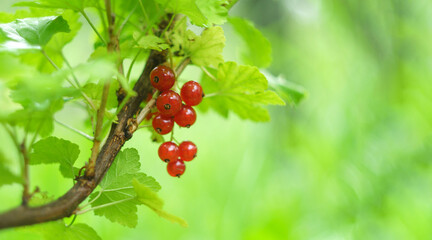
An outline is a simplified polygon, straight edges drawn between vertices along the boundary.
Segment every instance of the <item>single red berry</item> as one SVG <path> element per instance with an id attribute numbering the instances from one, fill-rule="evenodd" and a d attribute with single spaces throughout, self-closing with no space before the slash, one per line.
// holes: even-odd
<path id="1" fill-rule="evenodd" d="M 171 90 L 166 90 L 168 91 L 163 91 L 158 97 L 156 101 L 156 106 L 160 113 L 165 116 L 171 117 L 178 113 L 181 109 L 182 108 L 182 104 L 180 95 L 175 92 Z"/>
<path id="2" fill-rule="evenodd" d="M 181 91 L 181 97 L 184 102 L 188 105 L 191 106 L 195 106 L 199 104 L 204 96 L 203 90 L 201 86 L 198 82 L 192 81 L 188 81 L 182 86 Z"/>
<path id="3" fill-rule="evenodd" d="M 181 160 L 185 161 L 189 161 L 193 160 L 196 156 L 197 152 L 197 147 L 193 142 L 189 141 L 183 141 L 179 146 L 179 156 Z"/>
<path id="4" fill-rule="evenodd" d="M 180 177 L 185 171 L 185 164 L 182 160 L 179 160 L 175 161 L 170 161 L 167 165 L 167 170 L 170 175 L 174 177 Z"/>
<path id="5" fill-rule="evenodd" d="M 174 116 L 174 121 L 181 127 L 188 127 L 188 128 L 193 125 L 196 120 L 196 113 L 194 109 L 191 106 L 183 105 L 181 110 Z"/>
<path id="6" fill-rule="evenodd" d="M 153 119 L 152 124 L 153 127 L 156 132 L 162 135 L 164 135 L 170 132 L 171 132 L 172 129 L 174 125 L 174 121 L 173 119 L 169 117 L 165 117 L 160 114 L 159 114 Z"/>
<path id="7" fill-rule="evenodd" d="M 173 142 L 165 142 L 161 144 L 158 150 L 158 154 L 161 160 L 165 161 L 163 162 L 169 162 L 178 160 L 179 155 L 178 145 Z"/>
<path id="8" fill-rule="evenodd" d="M 170 68 L 166 66 L 162 65 L 159 65 L 152 70 L 150 74 L 150 79 L 152 86 L 161 91 L 167 90 L 171 88 L 174 85 L 175 81 L 175 75 L 174 71 Z"/>

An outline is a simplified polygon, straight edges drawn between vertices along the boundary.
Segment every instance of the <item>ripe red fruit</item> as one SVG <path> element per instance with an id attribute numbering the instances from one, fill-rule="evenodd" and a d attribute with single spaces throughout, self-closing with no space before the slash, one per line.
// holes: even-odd
<path id="1" fill-rule="evenodd" d="M 152 70 L 150 74 L 150 79 L 152 86 L 161 91 L 167 90 L 171 88 L 174 85 L 175 81 L 175 75 L 174 71 L 170 68 L 166 66 L 162 65 L 159 65 Z"/>
<path id="2" fill-rule="evenodd" d="M 181 127 L 188 127 L 188 128 L 193 125 L 196 120 L 196 114 L 195 110 L 191 107 L 186 105 L 183 105 L 181 110 L 174 116 L 174 121 Z"/>
<path id="3" fill-rule="evenodd" d="M 156 132 L 162 135 L 164 135 L 170 132 L 171 132 L 172 129 L 174 125 L 174 121 L 173 119 L 169 117 L 165 117 L 160 114 L 159 114 L 153 119 L 152 124 L 153 127 Z"/>
<path id="4" fill-rule="evenodd" d="M 161 144 L 158 150 L 158 154 L 161 160 L 162 160 L 165 162 L 170 162 L 175 161 L 178 159 L 179 155 L 179 150 L 177 144 L 176 144 L 173 142 L 165 142 Z"/>
<path id="5" fill-rule="evenodd" d="M 170 161 L 167 165 L 167 170 L 170 175 L 174 177 L 180 177 L 185 171 L 185 165 L 183 161 L 182 160 L 178 160 L 176 161 Z"/>
<path id="6" fill-rule="evenodd" d="M 189 141 L 183 141 L 179 146 L 179 156 L 181 160 L 185 161 L 189 161 L 193 160 L 196 156 L 197 152 L 197 148 L 195 144 L 193 142 Z"/>
<path id="7" fill-rule="evenodd" d="M 178 113 L 181 109 L 182 108 L 182 104 L 180 95 L 175 92 L 171 90 L 166 90 L 168 91 L 163 91 L 158 97 L 156 101 L 156 106 L 160 113 L 165 116 L 171 117 Z"/>
<path id="8" fill-rule="evenodd" d="M 182 86 L 181 91 L 181 97 L 184 102 L 188 105 L 191 106 L 195 106 L 199 104 L 204 96 L 203 90 L 201 86 L 198 82 L 192 81 L 188 81 Z"/>

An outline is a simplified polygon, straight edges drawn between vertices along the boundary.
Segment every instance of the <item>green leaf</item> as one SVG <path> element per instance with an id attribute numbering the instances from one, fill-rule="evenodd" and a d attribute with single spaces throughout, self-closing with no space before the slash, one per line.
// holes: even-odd
<path id="1" fill-rule="evenodd" d="M 299 104 L 306 96 L 307 98 L 307 92 L 305 88 L 300 85 L 293 82 L 291 82 L 285 79 L 281 76 L 274 76 L 269 73 L 265 73 L 266 76 L 269 82 L 270 88 L 274 90 L 283 100 L 292 105 L 294 105 Z"/>
<path id="2" fill-rule="evenodd" d="M 63 61 L 62 54 L 61 52 L 63 47 L 75 37 L 82 24 L 78 21 L 80 15 L 71 10 L 66 10 L 61 15 L 68 24 L 70 31 L 66 32 L 59 32 L 52 36 L 48 43 L 43 48 L 46 53 L 57 66 L 61 68 Z M 31 46 L 33 48 L 27 49 L 18 49 L 12 48 L 8 51 L 20 56 L 22 62 L 37 67 L 38 70 L 44 72 L 53 72 L 55 69 L 40 51 L 37 51 L 41 47 Z M 35 18 L 51 17 L 58 14 L 58 10 L 52 9 L 46 9 L 30 8 L 29 11 L 20 10 L 8 18 L 9 20 Z M 0 53 L 2 44 L 0 39 Z"/>
<path id="3" fill-rule="evenodd" d="M 147 35 L 140 38 L 141 34 L 142 33 L 136 32 L 133 35 L 134 38 L 137 42 L 139 48 L 147 49 L 151 49 L 159 51 L 165 50 L 165 49 L 169 48 L 169 45 L 163 39 L 153 35 Z"/>
<path id="4" fill-rule="evenodd" d="M 31 1 L 25 2 L 27 1 L 15 3 L 14 6 L 25 7 L 47 8 L 51 8 L 70 9 L 76 11 L 80 11 L 87 7 L 97 7 L 97 0 L 41 0 L 39 1 Z"/>
<path id="5" fill-rule="evenodd" d="M 73 167 L 74 164 L 77 159 L 80 152 L 78 145 L 66 140 L 55 137 L 49 137 L 36 142 L 33 146 L 33 150 L 31 154 L 30 160 L 30 164 L 45 164 L 60 163 L 60 170 L 63 176 L 69 178 L 74 178 L 76 173 L 77 169 Z"/>
<path id="6" fill-rule="evenodd" d="M 200 107 L 202 110 L 206 111 L 211 108 L 221 114 L 222 116 L 227 117 L 230 111 L 235 112 L 241 119 L 249 119 L 255 121 L 269 121 L 270 117 L 267 110 L 262 106 L 267 105 L 285 105 L 285 102 L 274 92 L 268 89 L 267 79 L 256 67 L 243 65 L 238 65 L 233 62 L 228 62 L 220 64 L 218 70 L 210 69 L 209 72 L 217 79 L 212 79 L 205 74 L 202 79 L 202 84 L 204 89 L 209 97 L 206 97 Z"/>
<path id="7" fill-rule="evenodd" d="M 20 183 L 22 182 L 21 178 L 20 178 L 13 173 L 5 166 L 6 162 L 6 161 L 3 154 L 1 152 L 0 155 L 0 186 L 16 183 Z"/>
<path id="8" fill-rule="evenodd" d="M 244 48 L 241 51 L 242 60 L 247 64 L 256 66 L 260 68 L 264 68 L 269 66 L 272 61 L 271 52 L 272 54 L 271 44 L 269 40 L 257 29 L 255 27 L 251 22 L 242 18 L 230 17 L 228 20 L 231 25 L 237 33 L 243 40 L 244 44 L 240 45 L 240 48 Z M 245 45 L 247 47 L 241 47 Z"/>
<path id="9" fill-rule="evenodd" d="M 117 222 L 128 227 L 135 227 L 137 223 L 137 207 L 140 203 L 135 198 L 136 195 L 132 186 L 132 179 L 137 179 L 140 183 L 145 185 L 155 191 L 160 190 L 160 185 L 151 177 L 139 172 L 140 167 L 138 151 L 130 148 L 119 152 L 115 160 L 107 173 L 100 183 L 101 190 L 92 194 L 89 201 L 95 201 L 91 204 L 93 208 L 96 207 L 116 202 L 120 202 L 113 205 L 93 210 L 96 215 L 103 216 L 113 222 Z M 99 194 L 100 196 L 95 200 L 94 200 Z"/>
<path id="10" fill-rule="evenodd" d="M 85 85 L 82 89 L 92 101 L 96 106 L 98 108 L 100 105 L 100 103 L 102 95 L 104 83 L 106 81 L 99 81 L 99 83 L 98 84 L 94 83 L 89 83 Z M 114 85 L 111 85 L 107 101 L 106 108 L 107 109 L 117 108 L 118 103 L 116 95 L 116 91 L 118 86 L 118 82 L 117 81 L 112 83 Z"/>
<path id="11" fill-rule="evenodd" d="M 163 210 L 163 206 L 164 204 L 161 198 L 160 199 L 156 192 L 144 184 L 140 183 L 141 182 L 136 179 L 133 180 L 133 185 L 135 192 L 136 192 L 138 201 L 139 201 L 151 209 L 157 214 L 161 217 L 162 217 L 174 223 L 177 223 L 184 227 L 187 227 L 188 225 L 186 221 L 178 217 L 168 213 Z"/>
<path id="12" fill-rule="evenodd" d="M 100 236 L 95 232 L 95 230 L 86 224 L 80 223 L 76 223 L 69 227 L 66 226 L 63 220 L 59 220 L 57 221 L 39 224 L 22 228 L 19 230 L 26 232 L 30 232 L 37 235 L 44 240 L 58 240 L 59 238 L 65 240 L 101 240 Z"/>
<path id="13" fill-rule="evenodd" d="M 209 65 L 217 66 L 224 61 L 222 55 L 223 49 L 225 45 L 225 38 L 223 30 L 221 27 L 212 27 L 207 29 L 202 32 L 201 36 L 197 37 L 194 39 L 189 39 L 185 44 L 185 51 L 186 55 L 190 57 L 193 64 L 201 66 L 211 66 Z"/>
<path id="14" fill-rule="evenodd" d="M 198 26 L 203 26 L 207 24 L 207 20 L 195 3 L 195 0 L 156 0 L 156 2 L 157 2 L 163 6 L 169 11 L 175 13 L 180 13 L 185 15 L 189 17 L 192 23 Z"/>
<path id="15" fill-rule="evenodd" d="M 26 129 L 28 132 L 37 133 L 42 137 L 45 137 L 51 134 L 53 130 L 53 114 L 63 108 L 63 100 L 62 99 L 51 102 L 49 102 L 45 105 L 40 105 L 41 109 L 21 109 L 14 112 L 6 116 L 0 116 L 0 122 L 6 122 L 14 126 L 19 126 Z"/>
<path id="16" fill-rule="evenodd" d="M 197 0 L 196 3 L 203 14 L 208 20 L 207 23 L 208 26 L 212 26 L 213 24 L 220 25 L 224 24 L 227 20 L 228 14 L 228 9 L 226 6 L 229 2 L 226 0 Z"/>
<path id="17" fill-rule="evenodd" d="M 11 23 L 5 24 L 0 24 L 0 29 L 2 30 L 3 34 L 7 40 L 0 44 L 0 51 L 10 51 L 12 52 L 24 49 L 40 49 L 47 44 L 53 35 L 59 32 L 70 32 L 69 26 L 62 16 L 51 16 L 47 17 L 18 19 Z"/>

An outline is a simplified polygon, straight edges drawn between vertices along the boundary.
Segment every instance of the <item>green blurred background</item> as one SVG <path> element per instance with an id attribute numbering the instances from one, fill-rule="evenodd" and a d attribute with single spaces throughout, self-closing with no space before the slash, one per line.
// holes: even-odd
<path id="1" fill-rule="evenodd" d="M 157 145 L 149 142 L 149 132 L 140 132 L 125 146 L 138 148 L 141 158 L 142 169 L 160 182 L 166 210 L 187 220 L 190 226 L 186 229 L 168 222 L 144 207 L 140 208 L 137 229 L 130 229 L 91 214 L 80 215 L 76 222 L 86 222 L 95 229 L 103 239 L 432 239 L 432 42 L 432 2 L 428 0 L 405 1 L 399 0 L 240 0 L 230 13 L 234 16 L 248 17 L 268 37 L 273 46 L 273 62 L 268 71 L 304 86 L 308 91 L 308 97 L 296 107 L 271 107 L 272 122 L 259 124 L 241 120 L 234 116 L 224 119 L 213 113 L 199 115 L 196 125 L 190 129 L 177 131 L 177 139 L 191 139 L 199 146 L 198 158 L 189 164 L 185 175 L 180 179 L 170 178 L 157 155 Z M 70 182 L 61 178 L 56 166 L 32 166 L 31 172 L 32 184 L 58 197 L 70 187 Z M 95 37 L 86 23 L 75 41 L 66 47 L 66 54 L 73 64 L 86 60 L 91 51 L 91 42 Z M 0 212 L 16 205 L 20 199 L 20 185 L 9 185 L 0 189 Z M 59 119 L 78 128 L 84 128 L 85 113 L 78 108 L 68 107 L 55 116 Z M 79 163 L 84 163 L 89 155 L 91 145 L 57 124 L 54 135 L 79 143 L 81 151 Z M 237 44 L 243 44 L 228 26 L 224 26 L 227 35 L 226 60 L 237 60 Z M 18 230 L 0 231 L 0 239 L 31 239 L 30 235 Z M 2 149 L 13 164 L 16 157 L 11 144 L 1 128 Z M 13 11 L 10 0 L 1 0 L 0 7 L 2 11 Z M 195 69 L 191 66 L 183 77 L 197 79 Z"/>

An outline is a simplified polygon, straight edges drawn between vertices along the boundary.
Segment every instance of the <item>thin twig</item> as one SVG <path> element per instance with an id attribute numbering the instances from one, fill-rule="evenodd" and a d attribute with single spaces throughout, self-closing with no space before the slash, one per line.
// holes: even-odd
<path id="1" fill-rule="evenodd" d="M 80 12 L 84 17 L 89 24 L 93 30 L 97 35 L 104 45 L 106 46 L 107 44 L 106 42 L 93 24 L 83 9 L 81 12 L 80 10 Z"/>
<path id="2" fill-rule="evenodd" d="M 28 154 L 27 149 L 25 145 L 25 141 L 20 144 L 20 150 L 22 154 L 24 162 L 24 166 L 22 174 L 23 182 L 23 186 L 22 205 L 27 207 L 29 199 L 30 195 L 29 190 L 29 163 L 30 159 Z"/>
<path id="3" fill-rule="evenodd" d="M 102 139 L 100 139 L 103 128 L 103 123 L 105 112 L 105 110 L 108 98 L 111 82 L 110 78 L 104 83 L 100 106 L 97 112 L 95 132 L 94 136 L 93 145 L 91 152 L 91 156 L 89 160 L 88 166 L 86 170 L 86 177 L 94 177 L 95 171 L 96 160 L 99 153 L 101 143 Z M 114 19 L 111 8 L 111 0 L 105 0 L 106 15 L 108 23 L 109 43 L 108 41 L 107 48 L 108 52 L 112 52 L 115 47 L 115 41 L 116 37 L 114 34 Z"/>
<path id="4" fill-rule="evenodd" d="M 109 93 L 110 86 L 111 81 L 107 80 L 105 84 L 104 84 L 101 101 L 100 106 L 97 112 L 96 121 L 95 131 L 94 135 L 93 144 L 91 155 L 89 162 L 88 167 L 86 170 L 86 176 L 89 177 L 93 177 L 94 175 L 94 168 L 96 163 L 96 159 L 99 153 L 101 142 L 102 141 L 101 136 L 106 106 Z"/>
<path id="5" fill-rule="evenodd" d="M 56 119 L 54 119 L 56 123 L 57 123 L 62 126 L 80 135 L 91 141 L 95 140 L 93 139 L 95 138 L 77 129 L 73 128 L 73 127 L 61 122 Z"/>

